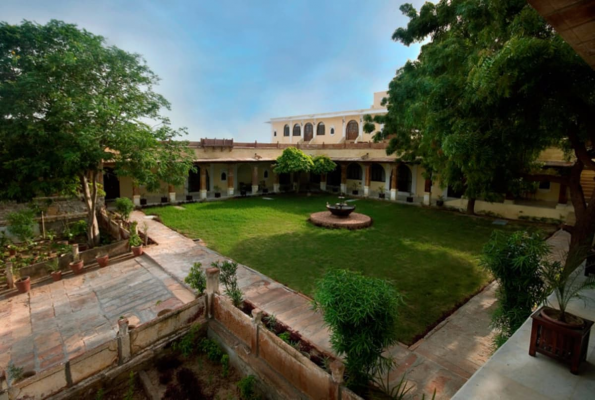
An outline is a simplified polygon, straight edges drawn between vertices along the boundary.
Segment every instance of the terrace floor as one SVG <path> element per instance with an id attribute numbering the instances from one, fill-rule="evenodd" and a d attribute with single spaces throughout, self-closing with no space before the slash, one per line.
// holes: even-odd
<path id="1" fill-rule="evenodd" d="M 0 341 L 0 370 L 4 370 L 9 363 L 26 370 L 39 371 L 68 360 L 115 337 L 117 332 L 117 320 L 124 315 L 135 325 L 154 319 L 161 310 L 174 308 L 193 300 L 195 296 L 148 258 L 143 256 L 118 263 L 77 276 L 67 277 L 60 281 L 33 288 L 26 294 L 22 294 L 0 301 Z"/>

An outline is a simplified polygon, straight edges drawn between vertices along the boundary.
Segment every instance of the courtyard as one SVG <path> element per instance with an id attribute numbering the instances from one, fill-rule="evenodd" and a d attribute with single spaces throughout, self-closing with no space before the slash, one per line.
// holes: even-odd
<path id="1" fill-rule="evenodd" d="M 519 229 L 519 224 L 494 225 L 492 219 L 470 217 L 445 211 L 372 200 L 352 199 L 358 211 L 371 216 L 374 222 L 371 228 L 358 231 L 330 230 L 314 226 L 307 221 L 309 214 L 323 209 L 326 202 L 334 203 L 337 197 L 324 195 L 304 196 L 281 195 L 268 198 L 258 197 L 215 202 L 185 204 L 181 206 L 152 208 L 145 210 L 147 214 L 157 214 L 164 224 L 194 239 L 201 239 L 210 248 L 309 296 L 313 294 L 315 282 L 327 269 L 344 268 L 360 271 L 366 275 L 388 279 L 405 295 L 406 303 L 401 312 L 402 316 L 398 329 L 400 342 L 411 344 L 421 337 L 441 319 L 487 284 L 491 278 L 479 265 L 479 253 L 494 229 L 512 230 Z"/>

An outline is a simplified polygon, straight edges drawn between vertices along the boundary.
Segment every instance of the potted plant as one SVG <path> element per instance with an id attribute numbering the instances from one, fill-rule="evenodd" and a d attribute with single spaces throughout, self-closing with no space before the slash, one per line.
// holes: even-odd
<path id="1" fill-rule="evenodd" d="M 358 195 L 359 191 L 359 182 L 354 182 L 351 186 L 353 196 L 354 195 Z"/>
<path id="2" fill-rule="evenodd" d="M 163 196 L 161 197 L 161 201 L 162 205 L 164 203 L 168 203 L 168 198 L 167 196 Z"/>
<path id="3" fill-rule="evenodd" d="M 69 265 L 74 274 L 78 275 L 82 273 L 83 268 L 84 264 L 83 262 L 77 254 L 77 255 L 73 261 L 69 263 Z"/>
<path id="4" fill-rule="evenodd" d="M 186 200 L 189 201 L 193 201 L 193 196 L 191 195 L 186 195 Z"/>
<path id="5" fill-rule="evenodd" d="M 409 193 L 409 194 L 406 199 L 407 202 L 409 203 L 413 203 L 413 193 Z"/>
<path id="6" fill-rule="evenodd" d="M 17 251 L 17 249 L 15 245 L 11 244 L 8 245 L 9 255 L 12 256 L 16 255 Z"/>
<path id="7" fill-rule="evenodd" d="M 585 277 L 576 270 L 582 264 L 582 258 L 580 262 L 567 261 L 566 268 L 558 261 L 553 262 L 545 261 L 542 266 L 542 276 L 547 286 L 552 289 L 558 304 L 557 308 L 546 305 L 541 306 L 531 317 L 532 321 L 531 341 L 529 353 L 532 357 L 539 353 L 569 363 L 572 374 L 578 374 L 580 363 L 586 359 L 590 333 L 591 328 L 594 322 L 567 312 L 567 307 L 573 298 L 581 298 L 580 292 L 586 289 L 595 289 L 595 276 Z"/>
<path id="8" fill-rule="evenodd" d="M 21 277 L 15 281 L 15 284 L 19 293 L 26 293 L 30 291 L 31 285 L 30 277 L 28 276 L 25 276 Z"/>
<path id="9" fill-rule="evenodd" d="M 109 262 L 109 254 L 100 252 L 96 257 L 96 260 L 99 265 L 100 268 L 103 268 L 107 266 Z"/>
<path id="10" fill-rule="evenodd" d="M 221 196 L 221 190 L 219 186 L 215 185 L 214 187 L 215 193 L 214 192 L 215 198 L 220 198 Z"/>
<path id="11" fill-rule="evenodd" d="M 141 206 L 143 206 L 147 205 L 147 199 L 145 198 L 141 198 L 140 201 Z"/>
<path id="12" fill-rule="evenodd" d="M 50 273 L 51 277 L 54 282 L 60 281 L 62 278 L 62 271 L 60 270 L 59 263 L 57 258 L 55 258 L 49 263 L 48 267 L 51 272 Z"/>
<path id="13" fill-rule="evenodd" d="M 385 188 L 382 184 L 378 189 L 379 193 L 379 198 L 381 199 L 385 199 Z"/>
<path id="14" fill-rule="evenodd" d="M 441 194 L 437 199 L 436 204 L 438 207 L 442 207 L 444 204 L 444 198 Z"/>
<path id="15" fill-rule="evenodd" d="M 139 235 L 135 233 L 131 233 L 129 240 L 129 243 L 131 247 L 132 252 L 135 257 L 141 256 L 143 253 L 142 240 Z"/>
<path id="16" fill-rule="evenodd" d="M 261 189 L 263 194 L 267 194 L 269 191 L 267 187 L 266 186 L 266 181 L 262 180 L 264 181 L 261 181 Z"/>

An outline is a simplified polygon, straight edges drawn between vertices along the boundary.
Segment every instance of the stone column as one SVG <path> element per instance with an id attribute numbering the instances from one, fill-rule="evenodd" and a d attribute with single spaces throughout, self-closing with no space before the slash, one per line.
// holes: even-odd
<path id="1" fill-rule="evenodd" d="M 369 191 L 371 179 L 371 165 L 366 163 L 365 168 L 365 173 L 364 192 L 364 197 L 369 197 Z"/>
<path id="2" fill-rule="evenodd" d="M 228 196 L 233 196 L 234 194 L 234 168 L 233 164 L 229 164 L 228 167 L 227 181 L 228 191 Z"/>
<path id="3" fill-rule="evenodd" d="M 363 115 L 361 115 L 360 118 L 359 128 L 358 137 L 358 143 L 359 141 L 359 140 L 363 140 Z"/>
<path id="4" fill-rule="evenodd" d="M 118 331 L 117 335 L 118 343 L 118 364 L 121 365 L 129 360 L 131 356 L 130 340 L 129 329 L 129 320 L 125 318 L 118 319 Z"/>
<path id="5" fill-rule="evenodd" d="M 320 188 L 322 191 L 326 191 L 327 181 L 327 175 L 326 173 L 322 173 L 320 179 Z"/>
<path id="6" fill-rule="evenodd" d="M 200 165 L 200 199 L 206 199 L 207 197 L 206 176 L 207 172 L 206 167 L 206 165 L 202 165 L 201 167 Z"/>
<path id="7" fill-rule="evenodd" d="M 273 173 L 274 177 L 273 192 L 275 193 L 279 193 L 280 189 L 279 176 L 280 175 L 274 172 Z"/>
<path id="8" fill-rule="evenodd" d="M 206 270 L 206 298 L 207 302 L 206 307 L 207 312 L 206 314 L 208 318 L 213 318 L 213 303 L 214 295 L 219 293 L 219 280 L 220 270 L 217 268 L 213 267 Z"/>
<path id="9" fill-rule="evenodd" d="M 398 169 L 398 165 L 394 165 L 392 169 L 391 184 L 390 195 L 390 199 L 394 201 L 398 200 L 397 199 L 397 181 Z"/>
<path id="10" fill-rule="evenodd" d="M 176 201 L 176 196 L 175 187 L 172 185 L 168 185 L 169 201 L 173 203 Z"/>
<path id="11" fill-rule="evenodd" d="M 12 262 L 7 262 L 6 265 L 6 277 L 8 289 L 10 289 L 14 288 L 14 281 L 13 270 L 13 266 Z"/>
<path id="12" fill-rule="evenodd" d="M 252 314 L 253 334 L 251 338 L 251 353 L 257 357 L 259 356 L 259 345 L 258 341 L 259 331 L 263 315 L 263 311 L 257 308 L 252 310 Z"/>
<path id="13" fill-rule="evenodd" d="M 426 179 L 425 181 L 424 190 L 424 195 L 423 204 L 426 205 L 430 205 L 431 199 L 431 190 L 432 182 L 430 179 Z"/>
<path id="14" fill-rule="evenodd" d="M 253 168 L 252 177 L 252 195 L 257 195 L 258 193 L 258 166 L 254 166 Z"/>
<path id="15" fill-rule="evenodd" d="M 560 184 L 559 190 L 558 203 L 556 206 L 557 210 L 559 208 L 566 208 L 568 204 L 567 189 L 567 185 L 563 184 Z"/>
<path id="16" fill-rule="evenodd" d="M 347 192 L 347 164 L 342 164 L 341 167 L 341 178 L 340 191 L 342 194 L 346 194 Z"/>
<path id="17" fill-rule="evenodd" d="M 134 205 L 140 207 L 140 191 L 138 185 L 134 184 L 132 189 L 133 191 L 133 201 Z"/>

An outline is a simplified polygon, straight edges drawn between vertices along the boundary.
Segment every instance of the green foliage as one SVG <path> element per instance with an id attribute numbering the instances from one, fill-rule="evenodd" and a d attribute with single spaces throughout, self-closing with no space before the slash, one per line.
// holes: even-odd
<path id="1" fill-rule="evenodd" d="M 193 354 L 196 349 L 197 349 L 196 344 L 199 330 L 201 325 L 197 324 L 192 326 L 188 332 L 180 339 L 172 343 L 172 348 L 173 350 L 181 353 L 184 357 L 188 357 Z M 200 344 L 199 342 L 198 348 L 200 348 Z"/>
<path id="2" fill-rule="evenodd" d="M 104 398 L 104 392 L 103 388 L 100 388 L 96 394 L 95 399 L 96 400 L 103 400 Z"/>
<path id="3" fill-rule="evenodd" d="M 97 197 L 101 193 L 97 180 L 103 160 L 111 160 L 116 175 L 132 177 L 137 184 L 144 184 L 149 191 L 158 188 L 162 182 L 178 185 L 183 183 L 192 165 L 193 153 L 184 142 L 175 140 L 187 130 L 172 130 L 169 119 L 160 114 L 171 107 L 165 98 L 154 91 L 159 79 L 146 64 L 141 55 L 126 52 L 112 45 L 108 45 L 103 37 L 95 35 L 74 25 L 53 20 L 45 25 L 25 21 L 18 25 L 0 22 L 0 103 L 0 196 L 7 199 L 26 200 L 38 195 L 48 195 L 67 190 L 78 184 L 78 193 L 84 197 L 90 221 L 94 219 Z M 90 244 L 96 245 L 99 240 L 95 221 L 89 228 Z"/>
<path id="4" fill-rule="evenodd" d="M 274 168 L 274 172 L 278 174 L 285 173 L 291 173 L 308 172 L 312 170 L 314 166 L 314 164 L 311 157 L 307 155 L 302 151 L 294 147 L 289 147 L 284 150 L 281 156 L 277 158 Z"/>
<path id="5" fill-rule="evenodd" d="M 141 246 L 143 243 L 143 242 L 139 235 L 137 234 L 132 233 L 129 238 L 129 242 L 130 246 L 135 247 Z"/>
<path id="6" fill-rule="evenodd" d="M 327 174 L 333 172 L 336 168 L 337 164 L 331 160 L 328 156 L 324 155 L 319 155 L 312 158 L 313 164 L 311 171 L 317 174 Z"/>
<path id="7" fill-rule="evenodd" d="M 8 375 L 8 377 L 12 383 L 16 382 L 22 379 L 24 371 L 23 367 L 18 367 L 11 363 L 10 362 L 7 369 Z"/>
<path id="8" fill-rule="evenodd" d="M 202 264 L 199 262 L 195 262 L 191 268 L 188 275 L 184 280 L 191 287 L 196 290 L 197 290 L 198 294 L 202 294 L 206 288 L 206 278 L 201 268 Z"/>
<path id="9" fill-rule="evenodd" d="M 135 386 L 135 376 L 134 371 L 130 371 L 129 377 L 128 384 L 127 392 L 125 393 L 124 400 L 133 400 L 134 396 Z"/>
<path id="10" fill-rule="evenodd" d="M 224 354 L 217 343 L 210 339 L 203 338 L 198 345 L 198 350 L 202 353 L 206 354 L 208 359 L 214 362 L 220 362 Z"/>
<path id="11" fill-rule="evenodd" d="M 121 197 L 116 199 L 115 203 L 117 211 L 119 212 L 124 220 L 128 222 L 130 215 L 134 209 L 134 205 L 133 203 L 129 198 L 125 197 Z"/>
<path id="12" fill-rule="evenodd" d="M 283 332 L 278 335 L 278 337 L 284 341 L 284 342 L 289 343 L 290 343 L 290 333 L 288 332 Z"/>
<path id="13" fill-rule="evenodd" d="M 220 363 L 221 361 L 222 367 L 222 377 L 227 378 L 229 375 L 230 368 L 229 361 L 229 356 L 226 354 L 224 354 L 221 358 Z"/>
<path id="14" fill-rule="evenodd" d="M 59 263 L 58 259 L 57 258 L 53 258 L 48 265 L 49 270 L 53 272 L 56 272 L 60 270 Z"/>
<path id="15" fill-rule="evenodd" d="M 15 236 L 22 242 L 30 242 L 34 237 L 35 215 L 33 210 L 29 209 L 25 209 L 20 211 L 10 213 L 7 218 L 8 222 L 8 230 L 11 234 Z"/>
<path id="16" fill-rule="evenodd" d="M 322 311 L 324 320 L 331 329 L 331 344 L 333 349 L 337 354 L 345 356 L 348 377 L 347 384 L 357 390 L 363 389 L 371 378 L 370 371 L 380 362 L 384 349 L 397 342 L 397 335 L 396 326 L 398 319 L 398 309 L 403 303 L 402 297 L 394 287 L 385 280 L 363 276 L 361 273 L 344 270 L 333 270 L 326 273 L 317 283 L 314 298 L 314 305 Z"/>
<path id="17" fill-rule="evenodd" d="M 220 269 L 220 281 L 225 287 L 225 294 L 230 297 L 235 307 L 239 307 L 243 300 L 243 295 L 241 290 L 238 285 L 237 280 L 237 264 L 238 263 L 226 260 L 221 262 L 213 262 L 211 266 Z"/>
<path id="18" fill-rule="evenodd" d="M 256 382 L 256 378 L 252 375 L 248 375 L 237 382 L 238 391 L 240 396 L 240 400 L 257 400 L 260 398 L 256 393 L 255 386 Z"/>
<path id="19" fill-rule="evenodd" d="M 543 259 L 549 252 L 549 246 L 543 239 L 541 233 L 530 233 L 522 231 L 506 234 L 495 231 L 484 248 L 481 264 L 492 273 L 499 283 L 497 294 L 498 301 L 497 306 L 492 316 L 492 324 L 499 332 L 494 342 L 496 346 L 503 344 L 524 322 L 531 314 L 535 306 L 546 298 L 548 292 L 541 275 L 541 269 L 540 265 Z"/>
<path id="20" fill-rule="evenodd" d="M 70 230 L 70 234 L 71 234 L 73 238 L 76 237 L 80 237 L 85 235 L 87 231 L 87 222 L 84 220 L 79 220 L 69 225 Z"/>

